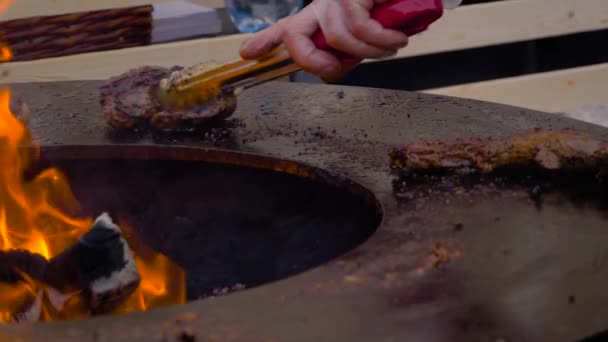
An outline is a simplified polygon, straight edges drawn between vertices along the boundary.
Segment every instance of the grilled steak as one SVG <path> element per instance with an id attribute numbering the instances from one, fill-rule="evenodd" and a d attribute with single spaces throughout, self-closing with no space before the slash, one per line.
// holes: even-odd
<path id="1" fill-rule="evenodd" d="M 194 129 L 212 121 L 224 119 L 232 115 L 236 108 L 236 97 L 232 89 L 226 86 L 218 97 L 202 105 L 187 109 L 167 108 L 163 107 L 157 97 L 157 89 L 159 81 L 168 76 L 173 72 L 183 69 L 179 67 L 167 68 L 146 66 L 131 70 L 121 75 L 111 78 L 100 87 L 100 101 L 105 120 L 110 127 L 121 129 L 142 126 L 148 126 L 156 129 L 165 130 Z"/>
<path id="2" fill-rule="evenodd" d="M 393 149 L 390 153 L 391 168 L 398 170 L 413 171 L 456 170 L 466 168 L 472 169 L 482 173 L 490 173 L 502 167 L 521 165 L 535 165 L 546 170 L 554 170 L 564 168 L 582 166 L 597 168 L 602 170 L 608 166 L 608 142 L 596 139 L 583 133 L 567 130 L 555 132 L 537 130 L 503 138 L 458 140 L 453 142 L 435 141 L 421 141 L 412 143 L 400 148 Z"/>

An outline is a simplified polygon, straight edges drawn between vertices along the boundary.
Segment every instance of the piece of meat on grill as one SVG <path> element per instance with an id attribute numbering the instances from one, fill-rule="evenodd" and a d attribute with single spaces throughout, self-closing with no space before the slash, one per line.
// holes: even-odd
<path id="1" fill-rule="evenodd" d="M 433 141 L 419 141 L 408 144 L 401 148 L 395 148 L 390 153 L 391 168 L 398 170 L 420 171 L 443 170 L 455 170 L 465 168 L 473 169 L 483 173 L 489 173 L 504 166 L 527 165 L 533 164 L 547 170 L 581 166 L 594 167 L 602 170 L 608 167 L 608 141 L 600 140 L 581 132 L 567 130 L 557 131 L 536 130 L 502 138 L 480 139 L 468 139 L 449 142 L 437 140 Z"/>
<path id="2" fill-rule="evenodd" d="M 211 122 L 225 119 L 232 115 L 236 108 L 236 97 L 232 88 L 225 86 L 220 95 L 204 104 L 187 109 L 171 108 L 163 107 L 157 97 L 157 88 L 160 81 L 164 78 L 168 77 L 171 73 L 183 69 L 177 66 L 169 68 L 145 66 L 128 71 L 123 74 L 109 79 L 100 87 L 100 102 L 106 123 L 113 128 L 126 129 L 142 126 L 147 126 L 161 130 L 170 130 L 193 129 L 202 126 Z"/>

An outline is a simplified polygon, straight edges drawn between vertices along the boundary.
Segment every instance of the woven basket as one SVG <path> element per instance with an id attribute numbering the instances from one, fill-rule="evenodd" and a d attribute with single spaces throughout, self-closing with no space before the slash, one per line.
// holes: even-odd
<path id="1" fill-rule="evenodd" d="M 152 25 L 152 16 L 153 6 L 146 5 L 126 8 L 94 11 L 51 16 L 44 16 L 12 20 L 0 23 L 0 41 L 9 46 L 13 54 L 13 61 L 23 61 L 70 55 L 81 53 L 116 49 L 150 44 Z"/>

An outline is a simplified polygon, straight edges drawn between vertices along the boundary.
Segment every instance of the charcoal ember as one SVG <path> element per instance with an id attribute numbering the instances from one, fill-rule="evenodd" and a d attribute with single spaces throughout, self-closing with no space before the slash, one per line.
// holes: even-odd
<path id="1" fill-rule="evenodd" d="M 48 261 L 41 255 L 24 250 L 10 250 L 8 251 L 0 251 L 0 282 L 11 283 L 15 283 L 25 281 L 24 274 L 35 280 L 39 280 L 43 279 L 46 267 L 47 267 Z"/>
<path id="2" fill-rule="evenodd" d="M 43 295 L 42 290 L 36 288 L 32 281 L 39 281 L 43 278 L 48 261 L 41 255 L 24 250 L 9 250 L 7 251 L 0 251 L 0 282 L 8 287 L 1 290 L 10 291 L 21 294 L 13 299 L 12 307 L 7 309 L 12 313 L 11 321 L 14 323 L 29 323 L 36 322 L 40 319 L 42 312 L 42 301 Z"/>
<path id="3" fill-rule="evenodd" d="M 42 315 L 43 291 L 39 289 L 36 293 L 32 293 L 29 297 L 26 303 L 20 309 L 16 310 L 13 314 L 11 319 L 13 323 L 34 323 L 39 321 Z"/>
<path id="4" fill-rule="evenodd" d="M 63 301 L 67 300 L 68 294 L 82 292 L 86 295 L 89 307 L 94 311 L 102 311 L 120 303 L 130 295 L 139 286 L 140 276 L 132 252 L 122 236 L 120 228 L 114 223 L 108 214 L 105 213 L 98 217 L 91 228 L 76 244 L 50 260 L 45 273 L 45 282 L 57 291 L 51 299 L 56 307 L 60 307 Z M 62 299 L 59 294 L 67 295 Z"/>
<path id="5" fill-rule="evenodd" d="M 223 120 L 231 116 L 236 108 L 236 96 L 232 87 L 224 87 L 219 95 L 205 103 L 188 109 L 168 108 L 162 105 L 158 97 L 158 86 L 161 80 L 170 76 L 173 72 L 182 70 L 182 67 L 164 68 L 160 67 L 144 66 L 109 79 L 100 88 L 100 102 L 106 123 L 112 128 L 121 129 L 129 129 L 146 126 L 160 130 L 178 131 L 195 129 L 212 122 Z"/>
<path id="6" fill-rule="evenodd" d="M 578 169 L 584 168 L 592 170 L 598 175 L 604 174 L 608 166 L 608 142 L 597 139 L 582 133 L 568 130 L 556 131 L 545 131 L 537 129 L 532 131 L 503 138 L 458 140 L 453 142 L 437 141 L 421 141 L 408 144 L 401 148 L 395 148 L 390 153 L 390 162 L 393 169 L 410 172 L 443 170 L 443 171 L 467 169 L 486 174 L 505 167 L 533 165 L 545 170 Z"/>

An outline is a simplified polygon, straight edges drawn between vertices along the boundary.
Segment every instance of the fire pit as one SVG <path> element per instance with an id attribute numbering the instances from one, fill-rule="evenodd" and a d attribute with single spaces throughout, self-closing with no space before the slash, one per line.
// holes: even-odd
<path id="1" fill-rule="evenodd" d="M 0 95 L 0 147 L 5 167 L 2 171 L 0 219 L 0 309 L 2 323 L 17 323 L 87 318 L 101 314 L 113 314 L 148 310 L 257 286 L 299 273 L 330 260 L 363 242 L 379 224 L 381 211 L 371 192 L 343 177 L 295 162 L 226 151 L 202 151 L 194 149 L 106 148 L 47 148 L 30 154 L 30 133 L 21 120 L 30 116 L 27 104 L 3 89 Z M 30 158 L 37 158 L 39 154 L 45 156 L 32 167 Z"/>
<path id="2" fill-rule="evenodd" d="M 47 163 L 57 166 L 65 172 L 86 213 L 91 214 L 107 211 L 132 228 L 148 247 L 165 255 L 185 269 L 187 276 L 187 299 L 192 300 L 256 286 L 281 279 L 320 265 L 353 248 L 370 236 L 379 224 L 380 209 L 372 194 L 354 182 L 303 164 L 229 152 L 203 152 L 195 149 L 181 148 L 160 150 L 132 147 L 79 147 L 77 152 L 70 148 L 54 147 L 42 151 Z M 172 159 L 177 153 L 181 160 Z"/>
<path id="3" fill-rule="evenodd" d="M 457 192 L 452 183 L 421 189 L 431 193 L 417 198 L 395 191 L 388 153 L 391 148 L 420 140 L 510 136 L 537 127 L 552 130 L 571 128 L 597 138 L 608 139 L 608 132 L 603 128 L 547 114 L 493 104 L 384 90 L 289 84 L 270 84 L 243 94 L 233 122 L 198 135 L 170 136 L 143 132 L 118 136 L 105 128 L 97 103 L 97 82 L 12 85 L 16 94 L 27 101 L 32 113 L 30 124 L 42 144 L 46 165 L 61 165 L 84 209 L 115 211 L 117 219 L 136 225 L 146 243 L 196 271 L 197 281 L 187 283 L 198 299 L 179 305 L 123 315 L 106 315 L 87 320 L 2 327 L 0 338 L 49 341 L 218 340 L 423 340 L 427 341 L 516 340 L 576 340 L 604 330 L 608 305 L 605 242 L 608 237 L 605 198 L 597 191 L 600 187 L 587 177 L 584 188 L 596 191 L 568 192 L 568 183 L 560 184 L 537 204 L 527 184 L 508 182 L 498 187 L 484 182 Z M 156 196 L 162 194 L 176 203 L 164 207 Z M 222 297 L 216 294 L 241 288 L 240 283 L 247 288 Z M 194 229 L 192 219 L 208 222 Z M 318 247 L 319 254 L 308 252 L 312 245 Z M 222 259 L 228 269 L 216 267 Z"/>

